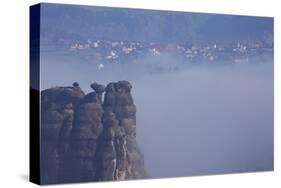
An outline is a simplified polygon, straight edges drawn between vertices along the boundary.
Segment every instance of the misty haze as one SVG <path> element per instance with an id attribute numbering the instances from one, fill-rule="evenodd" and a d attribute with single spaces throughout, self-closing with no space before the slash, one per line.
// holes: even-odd
<path id="1" fill-rule="evenodd" d="M 62 85 L 69 85 L 77 79 L 84 91 L 90 91 L 89 83 L 96 81 L 103 83 L 116 80 L 129 80 L 133 86 L 132 92 L 137 108 L 137 138 L 145 157 L 145 165 L 150 177 L 164 177 L 198 175 L 224 173 L 273 170 L 273 63 L 262 63 L 241 65 L 213 66 L 204 65 L 190 67 L 181 71 L 157 74 L 146 74 L 139 76 L 137 70 L 126 69 L 100 72 L 95 72 L 86 67 L 78 69 L 74 66 L 69 66 L 69 62 L 56 64 L 52 70 L 45 68 L 46 72 L 52 72 L 52 77 L 43 79 L 43 85 L 55 86 Z M 66 72 L 62 78 L 60 68 Z"/>
<path id="2" fill-rule="evenodd" d="M 272 170 L 273 166 L 273 76 L 272 64 L 262 65 L 262 66 L 216 68 L 204 69 L 200 68 L 179 73 L 156 77 L 146 78 L 134 82 L 134 90 L 135 100 L 138 107 L 138 138 L 146 158 L 146 166 L 152 177 L 161 177 L 195 175 Z"/>

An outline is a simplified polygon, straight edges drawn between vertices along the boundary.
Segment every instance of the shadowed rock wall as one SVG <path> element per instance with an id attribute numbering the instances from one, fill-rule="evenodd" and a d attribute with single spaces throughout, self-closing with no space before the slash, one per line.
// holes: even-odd
<path id="1" fill-rule="evenodd" d="M 136 142 L 136 110 L 131 93 L 132 85 L 127 81 L 120 81 L 115 83 L 109 83 L 106 87 L 96 83 L 91 84 L 91 88 L 95 91 L 85 94 L 80 88 L 78 83 L 74 83 L 72 87 L 57 87 L 48 89 L 41 92 L 41 171 L 42 183 L 61 183 L 72 182 L 95 181 L 136 179 L 145 178 L 144 161 L 143 156 Z M 103 93 L 105 93 L 103 102 Z"/>

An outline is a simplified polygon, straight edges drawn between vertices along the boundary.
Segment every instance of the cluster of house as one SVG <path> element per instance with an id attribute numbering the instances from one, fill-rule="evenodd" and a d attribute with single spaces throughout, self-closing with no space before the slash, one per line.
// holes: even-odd
<path id="1" fill-rule="evenodd" d="M 202 45 L 183 44 L 165 43 L 156 43 L 136 42 L 122 41 L 100 40 L 88 40 L 83 42 L 77 42 L 70 45 L 69 50 L 74 51 L 88 50 L 94 57 L 100 60 L 113 62 L 132 61 L 136 58 L 142 57 L 142 55 L 160 56 L 163 54 L 171 54 L 175 55 L 183 60 L 188 63 L 195 63 L 218 62 L 239 63 L 243 63 L 251 61 L 251 59 L 259 59 L 260 56 L 273 56 L 273 44 L 269 44 L 262 41 L 246 42 L 240 42 L 225 44 L 217 44 L 217 43 Z"/>

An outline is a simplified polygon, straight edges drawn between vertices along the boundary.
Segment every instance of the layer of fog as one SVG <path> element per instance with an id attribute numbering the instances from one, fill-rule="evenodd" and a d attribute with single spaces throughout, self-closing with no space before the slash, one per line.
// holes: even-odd
<path id="1" fill-rule="evenodd" d="M 138 107 L 137 120 L 137 127 L 138 139 L 145 156 L 146 168 L 152 177 L 162 177 L 196 175 L 271 170 L 273 169 L 273 76 L 272 63 L 263 65 L 241 66 L 233 66 L 221 68 L 196 68 L 181 72 L 142 78 L 133 82 L 135 101 Z"/>
<path id="2" fill-rule="evenodd" d="M 126 79 L 132 82 L 133 88 L 132 92 L 137 108 L 137 138 L 145 159 L 145 165 L 150 177 L 162 177 L 200 175 L 218 173 L 241 172 L 271 170 L 273 166 L 273 63 L 267 63 L 240 65 L 214 66 L 194 66 L 166 73 L 147 73 L 145 69 L 134 69 L 121 64 L 119 68 L 106 69 L 98 71 L 96 65 L 90 63 L 66 61 L 54 62 L 50 61 L 41 64 L 41 81 L 43 89 L 55 86 L 69 86 L 75 81 L 79 82 L 83 90 L 87 92 L 91 91 L 89 86 L 91 82 L 96 81 L 105 84 L 111 81 L 116 81 Z"/>

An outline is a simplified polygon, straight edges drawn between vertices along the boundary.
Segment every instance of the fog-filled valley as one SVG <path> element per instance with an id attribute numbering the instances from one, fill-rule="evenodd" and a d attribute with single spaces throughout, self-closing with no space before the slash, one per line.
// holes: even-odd
<path id="1" fill-rule="evenodd" d="M 48 62 L 42 64 L 41 74 L 42 72 L 41 82 L 44 89 L 55 86 L 69 86 L 76 80 L 85 92 L 91 92 L 90 83 L 95 81 L 104 84 L 111 81 L 124 80 L 130 81 L 133 87 L 132 92 L 137 109 L 137 139 L 145 157 L 145 166 L 150 177 L 162 177 L 196 175 L 219 173 L 257 171 L 272 170 L 273 164 L 273 62 L 257 62 L 253 64 L 234 64 L 194 65 L 185 67 L 181 70 L 155 73 L 147 71 L 146 67 L 141 68 L 125 67 L 97 70 L 94 65 L 81 62 L 62 61 L 60 62 Z"/>
<path id="2" fill-rule="evenodd" d="M 146 166 L 152 177 L 163 177 L 238 172 L 258 171 L 271 170 L 273 166 L 273 75 L 272 64 L 218 68 L 197 68 L 179 73 L 141 79 L 134 82 L 134 87 L 135 100 L 138 107 L 138 138 L 146 158 Z"/>

